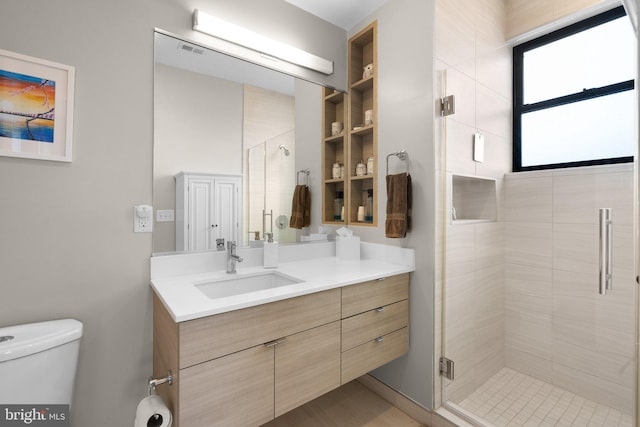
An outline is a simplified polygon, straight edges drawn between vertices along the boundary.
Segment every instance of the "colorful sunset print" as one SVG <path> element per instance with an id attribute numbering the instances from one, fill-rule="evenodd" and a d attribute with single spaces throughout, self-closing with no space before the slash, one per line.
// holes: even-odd
<path id="1" fill-rule="evenodd" d="M 2 70 L 0 70 L 0 137 L 36 141 L 46 143 L 53 143 L 54 135 L 55 81 Z"/>

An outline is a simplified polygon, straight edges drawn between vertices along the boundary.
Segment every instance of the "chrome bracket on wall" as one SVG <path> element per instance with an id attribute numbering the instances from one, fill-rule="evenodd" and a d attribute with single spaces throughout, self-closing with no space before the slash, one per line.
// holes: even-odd
<path id="1" fill-rule="evenodd" d="M 439 365 L 440 375 L 450 380 L 454 380 L 454 362 L 451 360 L 444 357 L 440 357 L 439 361 Z"/>
<path id="2" fill-rule="evenodd" d="M 440 115 L 443 117 L 455 114 L 455 95 L 450 95 L 440 99 Z"/>

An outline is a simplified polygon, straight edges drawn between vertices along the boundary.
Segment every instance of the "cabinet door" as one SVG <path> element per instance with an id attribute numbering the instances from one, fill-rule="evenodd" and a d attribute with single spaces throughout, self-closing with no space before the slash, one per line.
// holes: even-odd
<path id="1" fill-rule="evenodd" d="M 261 345 L 185 369 L 180 370 L 179 393 L 180 404 L 179 427 L 200 427 L 204 426 L 245 427 L 259 426 L 273 419 L 274 389 L 274 350 Z"/>
<path id="2" fill-rule="evenodd" d="M 189 241 L 188 250 L 205 250 L 215 248 L 215 242 L 212 231 L 213 219 L 213 213 L 212 209 L 213 203 L 214 181 L 205 179 L 189 179 L 188 210 L 188 231 Z"/>
<path id="3" fill-rule="evenodd" d="M 275 416 L 277 417 L 327 392 L 336 388 L 340 385 L 340 321 L 332 322 L 332 323 L 289 336 L 285 342 L 278 344 L 275 348 Z"/>
<path id="4" fill-rule="evenodd" d="M 239 197 L 239 189 L 240 185 L 238 180 L 234 179 L 227 180 L 223 179 L 216 179 L 214 185 L 214 204 L 213 208 L 214 214 L 214 222 L 213 226 L 214 234 L 214 245 L 216 238 L 224 238 L 225 242 L 230 241 L 239 241 L 241 238 L 239 227 L 241 216 Z"/>

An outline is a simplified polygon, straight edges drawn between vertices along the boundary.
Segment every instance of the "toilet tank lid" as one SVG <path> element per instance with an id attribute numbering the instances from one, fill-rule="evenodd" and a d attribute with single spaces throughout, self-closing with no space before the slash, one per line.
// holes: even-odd
<path id="1" fill-rule="evenodd" d="M 77 340 L 82 336 L 83 324 L 77 320 L 71 319 L 62 319 L 35 323 L 18 325 L 0 328 L 0 363 L 40 352 Z"/>

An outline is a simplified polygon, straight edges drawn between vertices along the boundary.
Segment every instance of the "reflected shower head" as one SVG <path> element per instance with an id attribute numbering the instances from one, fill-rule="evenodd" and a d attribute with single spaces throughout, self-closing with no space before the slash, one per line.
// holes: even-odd
<path id="1" fill-rule="evenodd" d="M 283 144 L 279 145 L 279 149 L 283 151 L 285 155 L 285 156 L 289 156 L 290 154 L 289 150 L 283 145 L 281 145 Z"/>

